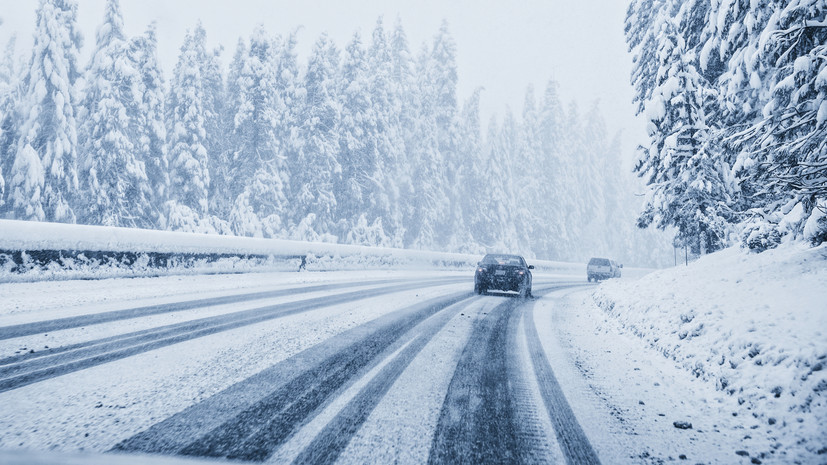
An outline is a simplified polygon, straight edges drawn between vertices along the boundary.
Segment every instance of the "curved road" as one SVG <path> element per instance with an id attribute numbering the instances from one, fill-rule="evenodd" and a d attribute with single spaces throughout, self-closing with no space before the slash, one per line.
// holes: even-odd
<path id="1" fill-rule="evenodd" d="M 112 439 L 91 444 L 87 447 L 122 454 L 157 454 L 253 462 L 332 463 L 543 463 L 596 464 L 600 461 L 564 397 L 544 352 L 533 320 L 534 302 L 555 291 L 585 285 L 536 278 L 533 299 L 526 300 L 505 294 L 474 296 L 469 278 L 455 276 L 436 279 L 387 279 L 288 287 L 108 311 L 0 327 L 0 341 L 21 345 L 47 333 L 67 334 L 63 345 L 45 350 L 17 353 L 0 360 L 0 415 L 22 416 L 23 410 L 11 402 L 29 392 L 35 397 L 66 376 L 81 377 L 103 367 L 128 367 L 137 356 L 156 356 L 158 364 L 171 363 L 163 355 L 189 341 L 220 342 L 219 338 L 275 328 L 277 323 L 288 322 L 308 333 L 331 332 L 316 343 L 224 387 L 163 418 L 144 419 L 140 429 L 129 428 L 129 418 L 114 422 L 124 429 L 108 432 Z M 316 329 L 311 325 L 360 312 L 360 307 L 372 313 L 345 330 Z M 13 419 L 0 424 L 0 449 L 11 446 L 10 437 L 15 427 Z M 277 329 L 272 329 L 274 339 L 291 337 Z"/>

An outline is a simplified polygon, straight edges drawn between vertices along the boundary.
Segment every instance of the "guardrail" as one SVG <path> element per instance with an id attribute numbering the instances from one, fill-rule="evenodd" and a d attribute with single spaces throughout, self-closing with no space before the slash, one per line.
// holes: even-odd
<path id="1" fill-rule="evenodd" d="M 470 269 L 481 259 L 480 255 L 323 243 L 125 228 L 7 220 L 0 220 L 0 282 L 54 279 L 88 279 L 127 276 L 149 276 L 165 274 L 225 273 L 282 270 L 329 270 L 383 268 L 419 269 L 428 268 Z M 585 264 L 529 260 L 540 271 L 565 274 L 584 274 Z"/>

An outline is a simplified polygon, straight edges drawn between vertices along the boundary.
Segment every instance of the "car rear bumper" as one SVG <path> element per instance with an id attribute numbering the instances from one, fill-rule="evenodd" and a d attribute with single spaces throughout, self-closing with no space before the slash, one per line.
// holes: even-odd
<path id="1" fill-rule="evenodd" d="M 608 279 L 613 277 L 614 276 L 610 273 L 588 273 L 588 278 L 593 279 Z"/>
<path id="2" fill-rule="evenodd" d="M 492 290 L 513 291 L 519 292 L 524 280 L 524 277 L 507 277 L 503 278 L 493 277 L 476 277 L 476 285 Z"/>

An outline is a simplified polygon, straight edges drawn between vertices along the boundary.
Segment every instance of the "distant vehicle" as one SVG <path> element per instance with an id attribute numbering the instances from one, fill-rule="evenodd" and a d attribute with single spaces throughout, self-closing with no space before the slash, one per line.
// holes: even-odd
<path id="1" fill-rule="evenodd" d="M 530 270 L 534 269 L 534 265 L 527 265 L 523 257 L 517 255 L 495 254 L 488 254 L 478 264 L 475 274 L 475 293 L 484 294 L 490 290 L 511 291 L 518 292 L 521 297 L 532 297 L 532 274 Z"/>
<path id="2" fill-rule="evenodd" d="M 591 258 L 587 266 L 587 277 L 589 282 L 604 279 L 621 277 L 621 269 L 623 265 L 609 259 L 603 258 Z"/>

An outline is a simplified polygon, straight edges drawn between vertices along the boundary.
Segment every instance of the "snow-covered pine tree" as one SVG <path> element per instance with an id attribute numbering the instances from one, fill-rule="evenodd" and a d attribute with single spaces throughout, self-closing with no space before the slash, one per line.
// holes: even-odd
<path id="1" fill-rule="evenodd" d="M 452 234 L 452 241 L 449 245 L 449 249 L 464 253 L 484 253 L 485 249 L 476 239 L 478 231 L 474 230 L 472 225 L 482 228 L 494 227 L 480 218 L 479 203 L 486 195 L 490 195 L 487 172 L 485 173 L 485 161 L 481 131 L 479 102 L 482 89 L 478 87 L 466 101 L 459 117 L 458 130 L 457 156 L 454 177 L 453 195 L 455 200 L 452 206 L 453 216 L 460 219 L 454 226 Z M 477 189 L 477 193 L 473 193 L 472 189 Z"/>
<path id="2" fill-rule="evenodd" d="M 413 200 L 407 226 L 409 241 L 407 245 L 416 249 L 439 249 L 438 232 L 440 223 L 444 221 L 447 216 L 449 204 L 445 195 L 445 181 L 444 162 L 439 147 L 438 127 L 436 117 L 436 91 L 431 77 L 433 73 L 430 69 L 432 65 L 431 54 L 427 46 L 423 46 L 418 58 L 416 70 L 417 93 L 420 97 L 417 130 L 417 143 L 409 152 L 412 176 Z"/>
<path id="3" fill-rule="evenodd" d="M 592 195 L 584 195 L 580 197 L 583 186 L 579 185 L 580 173 L 586 171 L 584 167 L 583 152 L 585 148 L 585 141 L 584 120 L 581 116 L 578 103 L 573 100 L 569 102 L 568 109 L 565 113 L 563 151 L 563 155 L 560 168 L 558 168 L 558 176 L 562 177 L 564 188 L 563 192 L 572 193 L 566 198 L 565 215 L 570 245 L 565 256 L 566 260 L 583 260 L 581 252 L 583 244 L 579 239 L 585 232 L 585 225 L 590 219 L 593 212 L 589 211 L 587 205 L 587 199 Z"/>
<path id="4" fill-rule="evenodd" d="M 640 149 L 640 158 L 635 170 L 647 180 L 650 190 L 644 210 L 638 220 L 639 227 L 647 227 L 652 224 L 662 229 L 671 226 L 677 227 L 676 244 L 690 246 L 695 253 L 708 253 L 719 249 L 727 244 L 731 181 L 727 178 L 728 170 L 722 159 L 710 153 L 709 132 L 704 111 L 703 78 L 694 67 L 695 53 L 686 49 L 685 42 L 672 22 L 668 22 L 659 41 L 661 45 L 658 56 L 661 71 L 657 85 L 647 106 L 646 112 L 650 122 L 648 128 L 651 145 Z"/>
<path id="5" fill-rule="evenodd" d="M 285 163 L 288 179 L 295 179 L 292 170 L 297 167 L 292 161 L 296 160 L 304 142 L 301 138 L 302 115 L 305 113 L 306 93 L 298 63 L 296 50 L 297 42 L 297 31 L 293 31 L 282 42 L 278 52 L 276 67 L 275 81 L 276 93 L 283 104 L 276 108 L 277 114 L 273 117 L 277 124 L 275 130 L 276 138 L 280 141 L 279 150 L 279 156 Z M 290 186 L 288 182 L 285 186 L 285 193 L 288 205 L 294 202 L 295 186 Z M 291 213 L 288 207 L 288 222 Z"/>
<path id="6" fill-rule="evenodd" d="M 337 217 L 341 222 L 342 228 L 341 235 L 345 238 L 351 228 L 356 227 L 360 214 L 368 212 L 373 186 L 373 175 L 379 168 L 377 144 L 376 115 L 371 99 L 369 70 L 366 52 L 359 33 L 355 33 L 346 47 L 341 72 L 341 88 L 338 95 L 341 109 L 338 132 L 339 136 L 339 149 L 338 162 L 341 168 L 341 175 L 337 177 L 336 187 L 338 208 Z M 310 81 L 307 89 L 310 91 Z"/>
<path id="7" fill-rule="evenodd" d="M 472 176 L 466 191 L 469 204 L 468 227 L 474 238 L 474 242 L 480 246 L 480 251 L 491 252 L 511 250 L 517 250 L 515 239 L 516 232 L 512 218 L 513 213 L 509 208 L 512 201 L 508 192 L 511 186 L 511 178 L 510 153 L 508 153 L 508 143 L 495 116 L 492 116 L 488 126 L 488 131 L 482 155 L 474 160 Z"/>
<path id="8" fill-rule="evenodd" d="M 204 143 L 206 138 L 203 85 L 197 44 L 192 33 L 187 32 L 174 73 L 167 104 L 168 144 L 170 167 L 170 179 L 169 200 L 165 206 L 166 228 L 172 230 L 205 231 L 202 221 L 206 220 L 208 212 L 208 191 L 209 187 L 208 156 Z"/>
<path id="9" fill-rule="evenodd" d="M 709 13 L 710 18 L 706 26 L 705 40 L 699 53 L 699 64 L 701 69 L 709 74 L 711 79 L 717 79 L 722 111 L 720 126 L 738 126 L 751 123 L 759 116 L 762 107 L 769 97 L 767 74 L 772 66 L 757 58 L 761 48 L 761 32 L 772 14 L 774 9 L 766 2 L 753 8 L 751 0 L 736 0 L 716 5 Z M 681 29 L 685 35 L 687 27 L 682 23 Z M 709 71 L 721 67 L 720 72 L 716 73 Z M 683 8 L 680 15 L 686 15 Z"/>
<path id="10" fill-rule="evenodd" d="M 75 0 L 41 0 L 37 13 L 32 56 L 22 82 L 22 95 L 18 114 L 22 117 L 18 131 L 15 159 L 10 176 L 12 189 L 9 195 L 25 195 L 27 199 L 11 198 L 16 213 L 26 211 L 25 218 L 70 223 L 76 221 L 73 206 L 75 195 L 78 189 L 77 152 L 76 94 L 74 88 L 79 73 L 77 61 L 82 38 L 76 26 L 77 4 Z M 42 189 L 25 189 L 21 190 L 22 186 L 35 186 L 42 183 Z M 32 152 L 38 156 L 39 162 L 32 161 Z M 37 179 L 26 179 L 31 175 Z"/>
<path id="11" fill-rule="evenodd" d="M 773 9 L 766 4 L 759 4 L 753 9 L 751 0 L 737 0 L 717 4 L 694 0 L 682 6 L 678 14 L 680 18 L 692 17 L 692 9 L 708 11 L 698 45 L 688 42 L 687 47 L 696 51 L 698 59 L 697 66 L 717 94 L 716 108 L 707 107 L 707 119 L 711 128 L 710 137 L 711 143 L 734 171 L 738 185 L 731 208 L 740 212 L 746 212 L 760 199 L 763 188 L 737 160 L 738 154 L 743 151 L 736 142 L 735 134 L 741 132 L 759 118 L 761 109 L 769 98 L 770 79 L 768 74 L 773 66 L 769 66 L 758 58 L 761 31 L 773 13 Z M 683 36 L 693 36 L 686 20 L 682 19 L 678 25 Z"/>
<path id="12" fill-rule="evenodd" d="M 613 178 L 618 173 L 604 173 L 601 168 L 611 163 L 607 158 L 607 130 L 597 100 L 584 118 L 580 150 L 573 156 L 574 179 L 578 190 L 574 196 L 579 199 L 578 204 L 582 220 L 577 249 L 577 258 L 584 260 L 599 252 L 605 256 L 608 251 L 604 248 L 609 239 L 606 235 L 606 231 L 611 231 L 607 222 L 606 197 Z"/>
<path id="13" fill-rule="evenodd" d="M 535 137 L 535 141 L 528 141 L 525 146 L 529 148 L 528 156 L 536 157 L 530 163 L 535 167 L 533 180 L 523 180 L 529 186 L 521 187 L 532 202 L 532 207 L 536 212 L 538 237 L 533 238 L 534 249 L 538 256 L 549 259 L 571 258 L 569 254 L 579 245 L 571 238 L 583 239 L 573 230 L 580 225 L 563 220 L 573 207 L 572 202 L 578 195 L 569 189 L 581 187 L 568 183 L 573 162 L 572 158 L 578 155 L 578 149 L 571 146 L 577 141 L 578 131 L 574 128 L 566 128 L 565 116 L 559 94 L 557 82 L 549 78 L 544 91 L 540 107 L 535 117 L 530 110 L 525 113 L 526 125 L 525 137 Z M 531 106 L 527 99 L 527 107 Z"/>
<path id="14" fill-rule="evenodd" d="M 293 213 L 294 224 L 303 226 L 293 231 L 292 238 L 303 239 L 295 235 L 299 232 L 327 240 L 338 232 L 340 238 L 345 238 L 345 229 L 337 225 L 337 219 L 341 220 L 341 206 L 338 202 L 341 194 L 335 183 L 342 174 L 342 168 L 339 161 L 339 135 L 341 104 L 338 96 L 339 52 L 334 43 L 326 34 L 322 34 L 313 46 L 305 76 L 305 98 L 299 131 L 300 137 L 303 141 L 292 166 L 294 192 Z"/>
<path id="15" fill-rule="evenodd" d="M 136 154 L 136 158 L 144 163 L 148 186 L 147 199 L 150 213 L 147 219 L 150 226 L 154 229 L 160 228 L 167 222 L 163 216 L 163 206 L 168 199 L 169 179 L 169 164 L 166 141 L 167 137 L 165 121 L 165 100 L 164 77 L 158 61 L 157 50 L 156 26 L 153 22 L 143 34 L 131 39 L 129 43 L 129 55 L 136 68 L 138 75 L 138 93 L 140 100 L 132 116 L 136 132 L 134 141 Z"/>
<path id="16" fill-rule="evenodd" d="M 410 226 L 416 200 L 413 190 L 411 168 L 411 158 L 418 144 L 419 121 L 417 117 L 420 110 L 419 96 L 417 91 L 412 59 L 407 37 L 401 22 L 397 16 L 390 39 L 391 59 L 391 76 L 393 88 L 391 106 L 398 122 L 401 151 L 396 170 L 392 175 L 395 180 L 399 194 L 398 207 L 401 218 L 402 238 L 402 246 L 409 246 L 412 240 Z"/>
<path id="17" fill-rule="evenodd" d="M 285 191 L 287 182 L 286 164 L 280 155 L 280 142 L 275 132 L 280 122 L 275 118 L 283 112 L 283 102 L 277 92 L 276 83 L 276 74 L 279 44 L 261 25 L 255 30 L 250 39 L 249 51 L 237 81 L 239 88 L 239 104 L 235 119 L 235 133 L 233 139 L 237 145 L 231 159 L 230 176 L 237 181 L 231 184 L 231 194 L 234 199 L 230 220 L 234 233 L 238 235 L 273 237 L 279 235 L 284 229 L 284 218 L 286 211 Z"/>
<path id="18" fill-rule="evenodd" d="M 439 154 L 444 163 L 445 169 L 441 187 L 448 203 L 448 209 L 438 224 L 437 237 L 441 244 L 450 244 L 454 232 L 461 227 L 463 219 L 457 216 L 461 210 L 453 207 L 459 202 L 457 192 L 451 187 L 455 187 L 460 163 L 458 149 L 458 127 L 457 123 L 458 103 L 456 93 L 458 78 L 456 60 L 456 45 L 449 31 L 447 20 L 443 20 L 439 30 L 434 39 L 427 68 L 429 86 L 426 98 L 430 99 L 431 115 L 435 128 Z"/>
<path id="19" fill-rule="evenodd" d="M 83 208 L 79 214 L 79 220 L 85 224 L 150 228 L 157 225 L 149 202 L 149 187 L 143 160 L 139 158 L 136 148 L 138 134 L 135 118 L 140 112 L 141 96 L 140 77 L 134 63 L 129 59 L 127 42 L 124 33 L 119 0 L 107 0 L 104 21 L 98 28 L 96 39 L 96 47 L 86 73 L 86 86 L 83 101 L 83 124 L 81 128 L 81 143 L 83 154 L 81 161 L 82 170 L 80 175 Z"/>
<path id="20" fill-rule="evenodd" d="M 774 245 L 782 236 L 801 237 L 817 245 L 827 240 L 827 59 L 827 4 L 822 0 L 799 0 L 773 5 L 771 19 L 763 24 L 756 59 L 769 76 L 769 97 L 754 125 L 738 137 L 743 149 L 736 164 L 757 188 L 755 210 L 759 213 L 747 229 L 744 242 L 750 247 L 758 250 Z"/>
<path id="21" fill-rule="evenodd" d="M 503 250 L 529 251 L 529 245 L 523 238 L 517 228 L 517 215 L 519 204 L 515 193 L 516 187 L 514 168 L 514 154 L 518 152 L 520 141 L 520 130 L 519 125 L 510 107 L 506 107 L 503 118 L 501 127 L 489 161 L 491 173 L 502 173 L 501 182 L 503 183 L 502 204 L 507 214 L 500 215 L 500 220 L 503 224 Z"/>
<path id="22" fill-rule="evenodd" d="M 233 157 L 242 145 L 241 134 L 236 128 L 236 116 L 239 112 L 243 101 L 242 88 L 247 89 L 245 66 L 248 60 L 249 52 L 244 38 L 239 38 L 237 43 L 235 52 L 229 66 L 226 87 L 226 104 L 223 109 L 222 124 L 225 141 L 225 153 L 217 158 L 224 163 L 209 169 L 217 174 L 216 184 L 226 184 L 220 188 L 211 184 L 213 191 L 210 208 L 214 213 L 223 218 L 229 218 L 235 198 L 243 188 L 243 182 L 230 182 L 238 167 Z"/>
<path id="23" fill-rule="evenodd" d="M 501 156 L 498 138 L 499 134 L 499 126 L 494 116 L 489 123 L 487 146 L 482 140 L 479 119 L 479 101 L 481 89 L 476 89 L 464 105 L 460 125 L 461 149 L 467 164 L 464 170 L 461 199 L 465 224 L 462 233 L 468 238 L 464 249 L 471 253 L 483 253 L 489 250 L 500 250 L 503 240 L 503 225 L 507 220 L 507 214 L 501 217 L 505 212 L 500 203 L 504 195 L 504 167 L 492 163 L 492 158 Z"/>
<path id="24" fill-rule="evenodd" d="M 637 214 L 633 193 L 633 185 L 630 181 L 630 173 L 623 163 L 621 139 L 621 133 L 617 132 L 607 145 L 598 165 L 598 182 L 604 183 L 602 189 L 604 228 L 601 232 L 606 251 L 605 255 L 612 254 L 618 257 L 623 262 L 628 262 L 634 258 L 630 250 L 633 242 L 631 235 L 638 231 L 634 226 L 634 219 Z M 612 235 L 605 232 L 611 231 Z"/>
<path id="25" fill-rule="evenodd" d="M 13 147 L 16 136 L 16 123 L 18 119 L 16 115 L 16 106 L 20 92 L 17 74 L 14 61 L 16 37 L 13 35 L 6 46 L 4 54 L 0 60 L 0 218 L 4 218 L 5 193 L 6 179 L 10 179 L 11 168 L 14 162 L 14 152 Z M 0 18 L 0 25 L 2 25 L 2 18 Z"/>
<path id="26" fill-rule="evenodd" d="M 400 99 L 396 93 L 398 89 L 393 82 L 393 61 L 388 37 L 380 16 L 374 29 L 368 55 L 368 62 L 370 81 L 369 92 L 375 124 L 375 135 L 377 155 L 377 169 L 372 177 L 372 192 L 368 195 L 370 209 L 369 216 L 381 218 L 387 236 L 391 238 L 389 245 L 398 247 L 402 245 L 403 230 L 400 206 L 400 192 L 396 176 L 404 162 L 404 143 L 399 119 Z"/>
<path id="27" fill-rule="evenodd" d="M 515 223 L 520 243 L 525 245 L 526 250 L 543 257 L 547 255 L 538 241 L 545 242 L 545 238 L 538 227 L 542 222 L 536 213 L 548 207 L 545 203 L 541 204 L 533 180 L 535 170 L 539 172 L 539 163 L 541 155 L 541 145 L 540 129 L 533 84 L 526 87 L 521 123 L 517 127 L 516 150 L 512 152 L 513 194 L 518 201 L 514 206 L 515 210 Z M 560 236 L 556 236 L 557 241 L 565 240 Z"/>
<path id="28" fill-rule="evenodd" d="M 631 82 L 635 89 L 634 103 L 638 104 L 638 114 L 644 111 L 646 103 L 650 99 L 655 86 L 655 81 L 659 71 L 657 55 L 658 45 L 658 34 L 662 27 L 664 21 L 674 16 L 676 12 L 674 5 L 675 0 L 633 0 L 628 6 L 625 25 L 625 34 L 630 53 L 633 52 L 633 66 L 631 78 Z"/>
<path id="29" fill-rule="evenodd" d="M 28 143 L 24 148 L 17 152 L 12 170 L 12 175 L 9 185 L 8 201 L 10 205 L 10 209 L 13 219 L 35 221 L 43 221 L 47 218 L 43 208 L 42 193 L 45 183 L 45 173 L 38 154 Z"/>
<path id="30" fill-rule="evenodd" d="M 229 212 L 229 205 L 232 201 L 227 194 L 230 181 L 227 169 L 229 165 L 226 132 L 229 128 L 225 124 L 224 117 L 226 101 L 226 94 L 221 57 L 224 48 L 220 46 L 210 50 L 207 45 L 207 33 L 201 21 L 198 21 L 193 31 L 194 47 L 196 52 L 200 70 L 203 92 L 203 102 L 205 137 L 203 144 L 208 156 L 207 160 L 210 180 L 209 187 L 209 211 L 211 215 L 216 215 L 221 218 L 226 218 Z"/>

